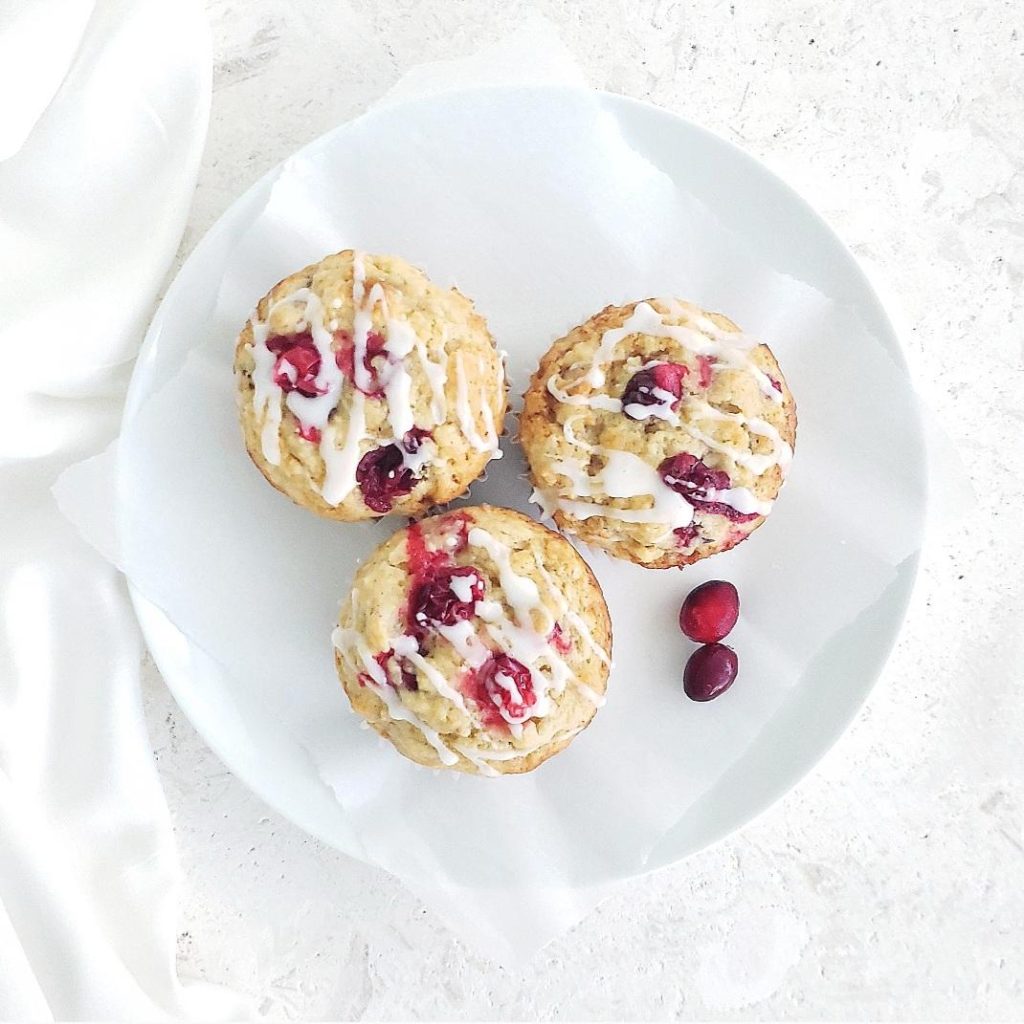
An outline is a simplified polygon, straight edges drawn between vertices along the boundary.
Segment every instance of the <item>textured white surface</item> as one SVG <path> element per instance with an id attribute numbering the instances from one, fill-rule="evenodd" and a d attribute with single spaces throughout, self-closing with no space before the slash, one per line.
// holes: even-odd
<path id="1" fill-rule="evenodd" d="M 1024 1010 L 1024 771 L 1022 767 L 1024 566 L 1019 531 L 1024 480 L 1021 290 L 1024 285 L 1024 37 L 1011 3 L 980 2 L 678 3 L 597 0 L 589 4 L 258 0 L 212 0 L 216 90 L 210 138 L 183 256 L 237 193 L 296 147 L 363 108 L 415 63 L 468 53 L 508 31 L 533 10 L 551 18 L 595 85 L 653 101 L 734 139 L 781 172 L 829 219 L 894 298 L 919 384 L 961 452 L 980 499 L 976 511 L 929 550 L 904 634 L 867 708 L 820 769 L 762 819 L 717 847 L 624 889 L 521 972 L 501 970 L 467 950 L 391 878 L 322 847 L 268 810 L 223 768 L 183 719 L 151 665 L 144 671 L 147 713 L 187 877 L 179 949 L 181 971 L 237 986 L 273 1018 L 640 1019 L 691 1018 L 1018 1018 Z"/>

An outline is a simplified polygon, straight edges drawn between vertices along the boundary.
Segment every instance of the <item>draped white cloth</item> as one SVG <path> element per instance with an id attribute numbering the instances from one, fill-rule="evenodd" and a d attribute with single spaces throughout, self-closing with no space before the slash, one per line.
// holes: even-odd
<path id="1" fill-rule="evenodd" d="M 247 1015 L 243 1002 L 209 986 L 179 982 L 174 965 L 179 875 L 167 805 L 161 792 L 141 711 L 138 674 L 142 646 L 121 576 L 86 545 L 58 511 L 49 489 L 64 467 L 103 448 L 116 433 L 127 372 L 182 235 L 205 139 L 210 97 L 210 45 L 199 0 L 7 0 L 0 7 L 0 354 L 4 373 L 0 409 L 0 1019 L 212 1019 Z"/>

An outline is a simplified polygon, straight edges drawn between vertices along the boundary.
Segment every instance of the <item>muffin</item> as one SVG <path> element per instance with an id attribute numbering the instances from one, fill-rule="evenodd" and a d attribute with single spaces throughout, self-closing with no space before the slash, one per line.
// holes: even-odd
<path id="1" fill-rule="evenodd" d="M 563 529 L 619 557 L 650 568 L 682 566 L 736 546 L 762 524 L 772 508 L 793 453 L 797 421 L 795 402 L 769 346 L 747 336 L 727 317 L 675 299 L 650 299 L 605 309 L 555 342 L 544 356 L 527 389 L 519 430 L 534 486 L 532 498 Z"/>
<path id="2" fill-rule="evenodd" d="M 483 319 L 459 290 L 438 288 L 423 273 L 395 256 L 376 256 L 345 249 L 286 278 L 261 299 L 237 340 L 234 363 L 241 421 L 247 452 L 267 480 L 296 503 L 329 518 L 352 521 L 394 514 L 416 516 L 463 493 L 491 459 L 497 458 L 508 397 L 502 360 Z"/>
<path id="3" fill-rule="evenodd" d="M 337 671 L 354 710 L 407 757 L 422 765 L 490 776 L 528 772 L 564 748 L 587 726 L 603 701 L 610 667 L 611 624 L 602 592 L 587 564 L 563 537 L 516 511 L 481 505 L 445 513 L 398 530 L 360 566 L 333 635 Z"/>

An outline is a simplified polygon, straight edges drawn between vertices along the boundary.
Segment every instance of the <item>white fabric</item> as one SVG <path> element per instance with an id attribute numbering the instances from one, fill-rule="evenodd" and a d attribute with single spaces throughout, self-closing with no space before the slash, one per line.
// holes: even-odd
<path id="1" fill-rule="evenodd" d="M 206 986 L 181 984 L 174 970 L 178 872 L 168 811 L 157 778 L 141 712 L 138 681 L 140 640 L 122 580 L 59 515 L 49 489 L 65 466 L 102 448 L 116 432 L 127 369 L 183 231 L 205 136 L 210 96 L 210 47 L 199 0 L 9 0 L 0 9 L 0 348 L 4 368 L 0 412 L 0 875 L 0 1019 L 97 1019 L 236 1018 L 248 1012 L 239 1000 Z"/>

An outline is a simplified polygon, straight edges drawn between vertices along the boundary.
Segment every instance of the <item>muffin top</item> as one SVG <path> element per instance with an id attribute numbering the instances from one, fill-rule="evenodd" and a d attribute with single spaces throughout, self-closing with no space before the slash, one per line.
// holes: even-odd
<path id="1" fill-rule="evenodd" d="M 611 626 L 603 595 L 587 564 L 564 538 L 520 513 L 488 505 L 446 513 L 400 529 L 374 552 L 357 573 L 334 634 L 338 672 L 354 709 L 406 756 L 421 764 L 489 775 L 528 771 L 568 744 L 589 722 L 603 701 L 610 664 Z"/>
<path id="2" fill-rule="evenodd" d="M 436 287 L 422 272 L 395 256 L 376 256 L 345 249 L 284 279 L 262 298 L 236 341 L 235 366 L 242 426 L 250 456 L 270 482 L 296 502 L 333 519 L 358 520 L 388 514 L 417 515 L 464 492 L 490 459 L 501 457 L 498 445 L 506 408 L 506 388 L 502 356 L 495 347 L 484 320 L 460 291 Z"/>
<path id="3" fill-rule="evenodd" d="M 544 356 L 526 392 L 520 432 L 535 487 L 533 498 L 561 527 L 612 553 L 651 568 L 683 565 L 731 547 L 749 535 L 769 514 L 792 456 L 796 427 L 796 405 L 772 352 L 725 317 L 676 299 L 650 299 L 624 306 L 608 307 L 555 343 Z"/>

